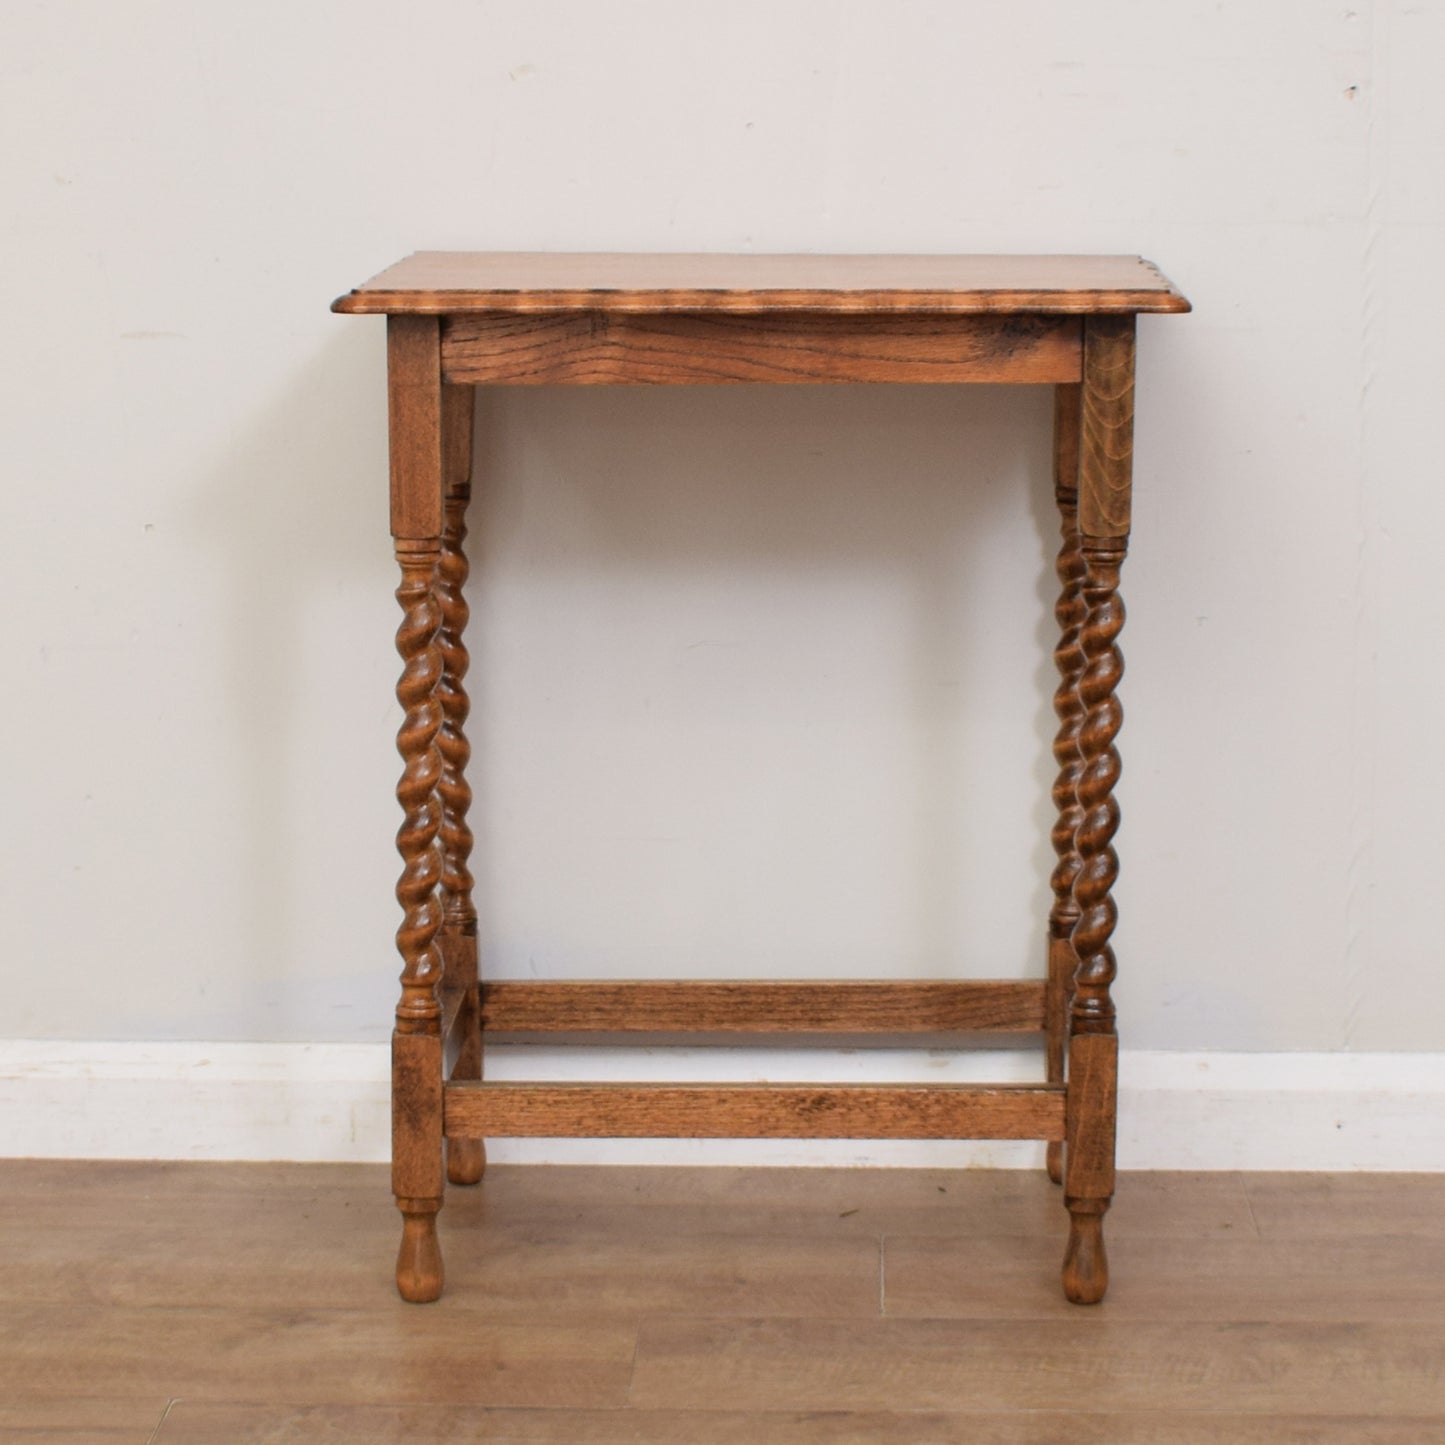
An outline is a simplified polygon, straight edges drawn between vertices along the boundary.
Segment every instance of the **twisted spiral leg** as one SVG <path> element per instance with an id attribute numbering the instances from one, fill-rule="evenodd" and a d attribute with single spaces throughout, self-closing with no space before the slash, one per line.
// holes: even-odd
<path id="1" fill-rule="evenodd" d="M 1117 642 L 1125 614 L 1117 589 L 1126 544 L 1124 538 L 1083 539 L 1086 575 L 1082 591 L 1087 614 L 1079 637 L 1085 666 L 1077 688 L 1083 712 L 1078 734 L 1080 769 L 1075 787 L 1080 814 L 1075 835 L 1079 864 L 1072 891 L 1079 911 L 1071 941 L 1078 960 L 1071 1011 L 1068 1126 L 1065 1196 L 1072 1226 L 1063 1269 L 1064 1292 L 1073 1303 L 1095 1303 L 1104 1296 L 1109 1278 L 1101 1224 L 1113 1194 L 1117 1040 L 1110 988 L 1116 972 L 1110 941 L 1117 917 L 1111 891 L 1119 870 L 1112 843 L 1120 820 L 1114 792 L 1120 773 L 1120 759 L 1114 744 L 1123 720 L 1116 692 L 1124 668 Z"/>
<path id="2" fill-rule="evenodd" d="M 1116 1014 L 1109 991 L 1117 971 L 1110 940 L 1117 923 L 1117 910 L 1110 893 L 1120 868 L 1112 844 L 1119 825 L 1119 809 L 1113 794 L 1122 769 L 1115 743 L 1124 716 L 1115 692 L 1123 673 L 1123 659 L 1116 642 L 1124 623 L 1124 608 L 1117 589 L 1125 550 L 1124 540 L 1091 541 L 1086 545 L 1087 577 L 1083 592 L 1087 613 L 1080 640 L 1085 665 L 1078 688 L 1083 714 L 1077 735 L 1081 762 L 1076 783 L 1078 871 L 1072 888 L 1079 915 L 1071 937 L 1078 959 L 1072 1013 L 1073 1030 L 1083 1033 L 1112 1033 Z"/>
<path id="3" fill-rule="evenodd" d="M 437 742 L 443 719 L 436 694 L 444 666 L 436 639 L 442 615 L 432 591 L 439 550 L 435 542 L 397 541 L 397 556 L 403 576 L 396 595 L 403 611 L 396 644 L 404 665 L 396 693 L 404 714 L 397 741 L 404 768 L 396 791 L 404 816 L 396 841 L 404 866 L 395 891 L 404 915 L 396 937 L 403 964 L 393 1043 L 393 1187 L 405 1224 L 395 1273 L 400 1294 L 409 1301 L 424 1302 L 438 1298 L 444 1281 L 435 1218 L 443 1201 L 440 1006 L 436 991 L 442 977 L 442 957 L 435 940 L 443 917 L 437 889 L 441 877 L 440 810 L 436 791 L 443 764 Z"/>
<path id="4" fill-rule="evenodd" d="M 440 608 L 440 628 L 436 639 L 444 667 L 436 695 L 443 716 L 437 743 L 442 760 L 438 788 L 441 805 L 439 834 L 442 846 L 442 884 L 445 902 L 444 927 L 446 935 L 475 932 L 476 916 L 472 895 L 474 881 L 469 866 L 474 839 L 467 819 L 472 796 L 466 773 L 471 751 L 465 731 L 470 705 L 464 683 L 470 660 L 463 636 L 470 614 L 463 590 L 470 571 L 464 549 L 466 491 L 446 498 L 446 527 L 437 574 L 436 599 Z"/>
<path id="5" fill-rule="evenodd" d="M 1076 964 L 1071 938 L 1078 913 L 1072 890 L 1081 864 L 1074 839 L 1081 813 L 1075 793 L 1081 766 L 1077 742 L 1084 709 L 1077 690 L 1085 663 L 1079 638 L 1086 611 L 1081 590 L 1086 571 L 1078 529 L 1078 459 L 1081 397 L 1079 385 L 1060 385 L 1055 392 L 1055 486 L 1061 521 L 1062 545 L 1055 564 L 1060 591 L 1054 612 L 1060 636 L 1053 655 L 1060 680 L 1052 701 L 1059 726 L 1052 747 L 1058 773 L 1051 793 L 1057 815 L 1051 839 L 1057 860 L 1051 879 L 1053 898 L 1048 927 L 1048 970 L 1046 1020 L 1046 1080 L 1054 1084 L 1064 1083 L 1070 997 Z M 1052 1142 L 1047 1145 L 1046 1168 L 1052 1183 L 1063 1183 L 1063 1142 Z"/>
<path id="6" fill-rule="evenodd" d="M 404 664 L 396 692 L 404 714 L 397 745 L 405 766 L 396 793 L 404 815 L 396 840 L 404 867 L 395 892 L 404 914 L 396 939 L 403 962 L 402 997 L 397 1010 L 397 1030 L 406 1033 L 433 1033 L 441 1012 L 435 991 L 442 978 L 442 958 L 435 942 L 442 916 L 437 891 L 443 867 L 438 841 L 440 819 L 437 792 L 443 761 L 437 742 L 444 717 L 436 695 L 443 670 L 442 653 L 436 641 L 442 615 L 432 591 L 437 552 L 433 546 L 410 551 L 409 544 L 398 543 L 398 559 L 404 576 L 395 596 L 404 610 L 396 646 Z"/>
<path id="7" fill-rule="evenodd" d="M 470 486 L 462 481 L 448 490 L 444 512 L 445 528 L 435 590 L 441 614 L 438 644 L 444 666 L 437 696 L 443 719 L 437 742 L 442 764 L 438 787 L 441 810 L 439 833 L 442 855 L 443 928 L 441 938 L 448 984 L 467 990 L 461 1022 L 462 1042 L 453 1077 L 460 1079 L 480 1079 L 482 1064 L 477 991 L 477 917 L 472 896 L 474 882 L 469 865 L 474 840 L 467 816 L 473 796 L 466 776 L 471 750 L 465 729 L 471 703 L 464 684 L 470 661 L 464 638 L 469 615 L 464 589 L 470 571 L 464 547 Z M 485 1152 L 482 1140 L 453 1138 L 447 1141 L 447 1178 L 454 1184 L 476 1184 L 485 1170 Z"/>

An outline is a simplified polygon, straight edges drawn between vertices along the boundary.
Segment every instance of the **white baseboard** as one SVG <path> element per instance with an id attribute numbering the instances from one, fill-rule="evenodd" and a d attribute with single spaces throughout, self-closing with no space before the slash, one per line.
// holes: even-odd
<path id="1" fill-rule="evenodd" d="M 389 1148 L 387 1046 L 0 1041 L 0 1156 L 241 1160 L 383 1161 Z M 1125 1051 L 1121 1059 L 1119 1163 L 1125 1169 L 1445 1170 L 1445 1054 L 1244 1054 Z M 601 1049 L 501 1046 L 488 1053 L 493 1078 L 883 1082 L 1037 1079 L 1038 1053 L 893 1050 Z M 978 1141 L 497 1140 L 487 1146 L 494 1162 L 965 1167 L 1031 1167 L 1041 1165 L 1043 1145 Z"/>

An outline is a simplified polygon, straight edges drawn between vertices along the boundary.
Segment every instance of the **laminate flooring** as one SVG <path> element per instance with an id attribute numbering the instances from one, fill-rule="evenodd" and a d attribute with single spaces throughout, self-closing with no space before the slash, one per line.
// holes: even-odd
<path id="1" fill-rule="evenodd" d="M 1100 1307 L 1069 1307 L 1057 1286 L 1066 1225 L 1059 1193 L 1039 1172 L 495 1167 L 479 1189 L 451 1189 L 441 1222 L 448 1292 L 435 1306 L 402 1305 L 390 1280 L 399 1227 L 382 1166 L 0 1160 L 0 1440 L 178 1444 L 387 1441 L 666 1445 L 1144 1445 L 1445 1445 L 1445 1175 L 1124 1174 L 1107 1228 L 1114 1284 Z"/>

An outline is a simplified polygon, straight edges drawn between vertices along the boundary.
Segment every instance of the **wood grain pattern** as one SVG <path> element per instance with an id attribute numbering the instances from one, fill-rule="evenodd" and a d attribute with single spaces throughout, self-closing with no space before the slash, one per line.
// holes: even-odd
<path id="1" fill-rule="evenodd" d="M 0 1402 L 0 1438 L 21 1445 L 61 1445 L 135 1445 L 139 1441 L 150 1441 L 171 1402 L 158 1391 L 146 1397 L 78 1398 Z"/>
<path id="2" fill-rule="evenodd" d="M 1109 1269 L 1103 1234 L 1103 1219 L 1110 1206 L 1114 1190 L 1118 1041 L 1114 1033 L 1075 1034 L 1069 1045 L 1064 1191 L 1071 1224 L 1062 1273 L 1064 1295 L 1074 1304 L 1095 1304 L 1102 1300 L 1109 1286 Z"/>
<path id="3" fill-rule="evenodd" d="M 492 1323 L 634 1322 L 641 1314 L 687 1312 L 706 1300 L 709 1313 L 876 1317 L 879 1297 L 878 1241 L 869 1231 L 808 1231 L 800 1215 L 771 1231 L 648 1229 L 646 1210 L 618 1211 L 619 1197 L 609 1192 L 610 1209 L 555 1211 L 530 1219 L 514 1207 L 495 1219 L 484 1191 L 451 1191 L 446 1210 L 448 1291 L 463 1309 L 475 1307 Z M 111 1307 L 210 1308 L 222 1300 L 230 1310 L 271 1310 L 301 1299 L 311 1311 L 348 1311 L 405 1325 L 393 1288 L 377 1261 L 392 1242 L 394 1220 L 373 1170 L 370 1195 L 326 1186 L 303 1212 L 286 1198 L 212 1212 L 200 1198 L 165 1239 L 154 1222 L 142 1228 L 126 1218 L 111 1227 L 49 1231 L 30 1256 L 29 1289 L 17 1265 L 0 1254 L 0 1298 L 16 1303 L 79 1303 L 100 1311 Z M 197 1256 L 189 1269 L 169 1268 L 179 1249 Z M 550 1178 L 565 1204 L 569 1176 L 565 1169 Z"/>
<path id="4" fill-rule="evenodd" d="M 1111 1321 L 1177 1320 L 1210 1321 L 1267 1320 L 1280 1323 L 1440 1322 L 1445 1273 L 1445 1242 L 1373 1233 L 1339 1241 L 1330 1251 L 1330 1268 L 1321 1269 L 1318 1240 L 1263 1240 L 1248 1234 L 1181 1240 L 1119 1230 L 1113 1254 L 1116 1277 L 1102 1312 Z M 885 1314 L 899 1318 L 1066 1318 L 1075 1314 L 1045 1270 L 1039 1268 L 1038 1241 L 1024 1237 L 981 1239 L 889 1235 L 885 1242 Z"/>
<path id="5" fill-rule="evenodd" d="M 397 316 L 388 319 L 387 330 L 391 532 L 396 539 L 431 540 L 441 536 L 444 458 L 442 447 L 442 390 L 439 323 L 433 318 Z"/>
<path id="6" fill-rule="evenodd" d="M 1079 813 L 1074 838 L 1079 862 L 1072 889 L 1079 914 L 1071 938 L 1078 961 L 1072 1007 L 1072 1028 L 1077 1032 L 1112 1033 L 1116 1014 L 1109 991 L 1116 975 L 1116 961 L 1110 941 L 1118 919 L 1112 892 L 1120 867 L 1113 843 L 1121 818 L 1115 792 L 1121 773 L 1121 759 L 1115 744 L 1124 719 L 1117 689 L 1123 674 L 1123 658 L 1117 642 L 1126 618 L 1118 584 L 1125 552 L 1125 539 L 1083 538 L 1085 620 L 1078 639 L 1084 662 L 1077 689 L 1083 712 L 1077 735 L 1080 763 L 1075 789 Z"/>
<path id="7" fill-rule="evenodd" d="M 397 1030 L 392 1037 L 392 1189 L 404 1223 L 395 1270 L 398 1292 L 408 1302 L 421 1303 L 437 1300 L 443 1288 L 444 1272 L 435 1220 L 444 1200 L 444 1177 L 441 1129 L 443 1076 L 441 1037 Z"/>
<path id="8" fill-rule="evenodd" d="M 772 1445 L 960 1445 L 1162 1445 L 1374 1445 L 1418 1445 L 1445 1434 L 1445 1417 L 1392 1420 L 1362 1416 L 1335 1418 L 1225 1413 L 1190 1415 L 1152 1411 L 1118 1414 L 1079 1410 L 1010 1412 L 832 1409 L 751 1411 L 746 1409 L 615 1411 L 488 1409 L 457 1406 L 241 1405 L 182 1400 L 173 1405 L 155 1445 L 230 1445 L 253 1441 L 277 1445 L 390 1445 L 400 1441 L 425 1441 L 432 1445 L 473 1445 L 481 1439 L 500 1445 Z"/>
<path id="9" fill-rule="evenodd" d="M 492 982 L 481 991 L 485 1029 L 492 1032 L 689 1032 L 722 1034 L 783 1032 L 799 1034 L 997 1032 L 1033 1032 L 1043 1027 L 1044 985 L 1033 981 L 881 982 L 820 981 L 618 981 Z"/>
<path id="10" fill-rule="evenodd" d="M 607 310 L 616 313 L 830 311 L 939 313 L 1029 312 L 1063 314 L 1188 311 L 1189 304 L 1153 264 L 1135 256 L 907 255 L 790 255 L 420 252 L 406 258 L 336 301 L 331 309 L 345 313 L 406 313 L 434 315 L 467 311 L 526 312 Z"/>
<path id="11" fill-rule="evenodd" d="M 453 1055 L 459 1043 L 459 1036 L 464 1026 L 464 1016 L 468 1001 L 466 988 L 447 982 L 437 991 L 441 1010 L 439 1032 L 447 1055 Z"/>
<path id="12" fill-rule="evenodd" d="M 404 611 L 396 643 L 404 665 L 396 693 L 404 714 L 397 741 L 404 769 L 396 791 L 404 815 L 396 840 L 404 867 L 395 891 L 404 914 L 396 937 L 403 964 L 392 1051 L 393 1189 L 404 1221 L 396 1268 L 397 1286 L 403 1297 L 417 1303 L 436 1299 L 442 1289 L 442 1265 L 434 1222 L 442 1201 L 441 1077 L 442 1073 L 441 1003 L 437 991 L 443 976 L 443 959 L 435 940 L 441 924 L 438 780 L 442 761 L 436 742 L 443 718 L 435 695 L 443 668 L 436 639 L 441 617 L 432 586 L 440 549 L 433 543 L 398 540 L 397 553 L 403 579 L 396 595 Z"/>
<path id="13" fill-rule="evenodd" d="M 1083 711 L 1077 738 L 1081 765 L 1075 789 L 1079 814 L 1075 836 L 1079 865 L 1073 888 L 1078 914 L 1071 940 L 1077 963 L 1070 1020 L 1065 1190 L 1071 1225 L 1062 1273 L 1065 1296 L 1080 1305 L 1098 1303 L 1108 1289 L 1109 1271 L 1102 1229 L 1113 1191 L 1116 1120 L 1118 1045 L 1111 989 L 1117 968 L 1110 940 L 1118 917 L 1111 890 L 1120 870 L 1112 844 L 1120 820 L 1114 792 L 1121 772 L 1115 741 L 1123 723 L 1117 693 L 1124 666 L 1117 642 L 1125 618 L 1118 586 L 1128 538 L 1122 535 L 1083 537 L 1085 618 L 1079 639 L 1085 665 L 1077 687 Z M 1113 479 L 1109 495 L 1126 495 L 1130 458 L 1126 448 L 1113 456 L 1104 475 Z M 1085 431 L 1081 467 L 1088 466 L 1089 371 L 1084 386 Z M 1081 471 L 1080 520 L 1083 525 L 1084 487 Z M 1132 376 L 1132 335 L 1126 342 Z"/>
<path id="14" fill-rule="evenodd" d="M 517 1230 L 611 1232 L 646 1238 L 726 1235 L 837 1237 L 864 1234 L 1052 1240 L 1059 1232 L 1059 1197 L 1029 1170 L 563 1166 L 502 1165 L 489 1171 L 487 1190 L 453 1195 L 448 1204 L 458 1243 L 472 1222 Z M 359 1234 L 389 1240 L 394 1219 L 389 1200 L 382 1205 L 387 1165 L 350 1163 L 301 1164 L 0 1159 L 0 1299 L 101 1300 L 78 1278 L 62 1286 L 60 1272 L 26 1266 L 33 1256 L 21 1224 L 40 1217 L 77 1274 L 96 1270 L 107 1247 L 140 1292 L 117 1303 L 189 1302 L 176 1274 L 169 1283 L 144 1250 L 127 1251 L 121 1231 L 133 1229 L 158 1259 L 164 1258 L 167 1228 L 181 1218 L 197 1244 L 188 1277 L 231 1280 L 235 1258 L 199 1247 L 219 1235 L 274 1249 L 298 1220 L 315 1225 L 311 1240 L 349 1252 L 331 1227 L 341 1217 Z M 1382 1232 L 1445 1240 L 1445 1175 L 1264 1175 L 1212 1172 L 1121 1172 L 1112 1214 L 1129 1237 L 1173 1240 L 1283 1238 L 1315 1239 L 1344 1231 L 1368 1209 Z M 390 1289 L 371 1296 L 390 1306 Z M 331 1260 L 338 1272 L 354 1266 Z"/>
<path id="15" fill-rule="evenodd" d="M 985 1169 L 689 1168 L 597 1166 L 540 1169 L 507 1165 L 490 1175 L 484 1200 L 461 1195 L 448 1203 L 455 1235 L 473 1208 L 486 1223 L 550 1230 L 631 1231 L 648 1238 L 728 1234 L 835 1236 L 907 1234 L 943 1238 L 1032 1240 L 1037 1277 L 1058 1285 L 1048 1261 L 1061 1226 L 1059 1194 L 1028 1170 Z M 1183 1246 L 1197 1239 L 1256 1238 L 1243 1176 L 1231 1172 L 1181 1173 L 1121 1174 L 1112 1213 L 1119 1231 L 1132 1237 L 1165 1238 Z M 1418 1175 L 1407 1215 L 1419 1218 L 1433 1200 L 1445 1211 L 1445 1175 L 1432 1184 Z"/>
<path id="16" fill-rule="evenodd" d="M 636 1332 L 632 1322 L 546 1320 L 492 1322 L 483 1310 L 410 1310 L 401 1321 L 396 1304 L 367 1315 L 345 1310 L 315 1310 L 279 1300 L 270 1308 L 109 1308 L 101 1312 L 88 1305 L 26 1305 L 12 1309 L 5 1323 L 5 1348 L 0 1351 L 0 1400 L 50 1400 L 81 1388 L 98 1396 L 152 1393 L 191 1399 L 234 1400 L 241 1390 L 304 1404 L 428 1403 L 441 1398 L 457 1404 L 559 1407 L 575 1404 L 620 1408 L 625 1405 Z M 55 1349 L 56 1339 L 68 1340 L 68 1352 Z"/>
<path id="17" fill-rule="evenodd" d="M 1032 1268 L 1036 1295 L 1051 1281 L 1043 1260 L 1058 1229 L 1057 1197 L 1027 1171 L 564 1168 L 501 1167 L 490 1174 L 486 1191 L 449 1193 L 447 1264 L 454 1283 L 485 1278 L 489 1318 L 535 1320 L 540 1307 L 592 1318 L 632 1310 L 689 1308 L 733 1314 L 857 1314 L 865 1295 L 878 1307 L 877 1238 L 899 1234 L 959 1249 L 968 1239 L 1000 1256 L 1000 1282 L 980 1280 L 969 1295 L 979 1309 L 1002 1309 L 1005 1267 Z M 394 1312 L 394 1291 L 376 1262 L 393 1241 L 395 1213 L 384 1199 L 385 1165 L 188 1164 L 139 1170 L 111 1161 L 25 1161 L 0 1164 L 0 1182 L 18 1217 L 43 1218 L 47 1225 L 29 1235 L 7 1228 L 0 1243 L 0 1322 L 10 1302 L 128 1306 L 268 1308 L 304 1298 L 309 1308 Z M 1130 1242 L 1155 1239 L 1187 1262 L 1192 1247 L 1255 1240 L 1239 1176 L 1124 1175 L 1117 1206 Z M 1421 1298 L 1445 1257 L 1437 1240 L 1413 1252 L 1339 1249 L 1340 1300 L 1359 1300 L 1362 1319 Z M 660 1274 L 628 1261 L 653 1249 Z M 1120 1285 L 1137 1288 L 1149 1283 L 1130 1275 Z M 1062 1311 L 1055 1285 L 1047 1298 Z M 870 1257 L 866 1281 L 855 1278 Z"/>
<path id="18" fill-rule="evenodd" d="M 443 665 L 435 696 L 443 716 L 436 743 L 441 756 L 439 837 L 442 849 L 443 941 L 455 956 L 459 972 L 455 981 L 465 986 L 474 983 L 475 958 L 476 911 L 472 895 L 474 882 L 469 865 L 474 841 L 468 818 L 472 795 L 466 772 L 472 751 L 465 731 L 471 703 L 465 686 L 470 660 L 464 636 L 470 614 L 464 590 L 470 573 L 465 548 L 467 506 L 470 499 L 473 399 L 471 388 L 446 386 L 443 390 L 443 439 L 447 461 L 444 502 L 444 527 L 435 582 L 435 595 L 440 614 L 436 643 Z"/>
<path id="19" fill-rule="evenodd" d="M 396 689 L 403 716 L 396 743 L 404 765 L 396 793 L 404 816 L 396 840 L 404 867 L 395 891 L 404 915 L 396 937 L 403 964 L 401 998 L 397 1012 L 397 1027 L 404 1032 L 439 1032 L 440 1007 L 436 991 L 443 978 L 442 956 L 435 942 L 443 918 L 437 892 L 442 870 L 438 786 L 443 762 L 437 743 L 444 718 L 436 695 L 444 667 L 437 640 L 442 617 L 432 585 L 440 550 L 435 543 L 398 542 L 396 552 L 402 576 L 396 595 L 403 613 L 395 644 L 404 666 Z"/>
<path id="20" fill-rule="evenodd" d="M 1252 1173 L 1243 1176 L 1251 1214 L 1262 1237 L 1273 1239 L 1297 1238 L 1315 1241 L 1324 1253 L 1334 1255 L 1338 1239 L 1357 1237 L 1362 1219 L 1373 1220 L 1373 1228 L 1426 1241 L 1445 1240 L 1445 1175 L 1398 1173 L 1319 1174 L 1281 1173 Z"/>
<path id="21" fill-rule="evenodd" d="M 1080 531 L 1088 537 L 1111 538 L 1128 536 L 1131 517 L 1135 349 L 1135 322 L 1132 316 L 1095 316 L 1085 322 L 1078 518 Z"/>
<path id="22" fill-rule="evenodd" d="M 484 1082 L 448 1084 L 445 1091 L 445 1132 L 465 1137 L 910 1138 L 1046 1139 L 1063 1137 L 1064 1091 L 1043 1085 L 783 1085 L 557 1084 Z"/>
<path id="23" fill-rule="evenodd" d="M 1445 1413 L 1445 1323 L 1372 1325 L 1150 1322 L 1132 1327 L 1101 1318 L 1085 1331 L 1071 1318 L 1041 1321 L 884 1320 L 877 1322 L 794 1320 L 749 1321 L 675 1318 L 643 1323 L 630 1399 L 635 1409 L 728 1408 L 745 1398 L 753 1409 L 882 1409 L 903 1399 L 919 1410 L 1073 1410 L 1106 1402 L 1110 1410 L 1233 1411 L 1313 1415 L 1380 1414 L 1435 1416 Z"/>
<path id="24" fill-rule="evenodd" d="M 464 1004 L 458 1012 L 457 1058 L 448 1061 L 450 1078 L 480 1079 L 483 1059 L 477 991 L 478 969 L 477 921 L 470 864 L 474 841 L 468 817 L 473 795 L 466 775 L 472 749 L 465 730 L 471 704 L 465 685 L 470 662 L 465 637 L 469 614 L 465 591 L 469 570 L 465 546 L 467 509 L 471 495 L 474 395 L 470 387 L 443 385 L 441 396 L 444 526 L 434 590 L 441 617 L 436 641 L 443 665 L 435 696 L 443 717 L 436 744 L 442 763 L 437 785 L 441 863 L 442 928 L 438 937 L 447 982 L 464 992 Z M 446 1146 L 446 1175 L 451 1184 L 470 1185 L 479 1182 L 485 1169 L 485 1148 L 482 1140 L 452 1139 Z"/>
<path id="25" fill-rule="evenodd" d="M 457 1193 L 449 1262 L 457 1279 L 477 1282 L 435 1311 L 404 1311 L 367 1257 L 391 1231 L 381 1166 L 0 1160 L 1 1218 L 0 1275 L 0 1436 L 30 1439 L 146 1439 L 171 1396 L 161 1442 L 457 1440 L 652 1442 L 997 1442 L 1014 1445 L 1419 1445 L 1445 1434 L 1438 1299 L 1445 1288 L 1445 1176 L 1120 1175 L 1119 1281 L 1098 1312 L 1063 1305 L 1038 1256 L 1058 1209 L 1054 1192 L 1031 1170 L 495 1169 L 483 1193 Z M 1265 1237 L 1253 1230 L 1247 1186 Z"/>
<path id="26" fill-rule="evenodd" d="M 540 385 L 575 384 L 871 383 L 1038 383 L 1076 381 L 1082 374 L 1082 333 L 1079 318 L 1026 315 L 929 317 L 801 313 L 785 316 L 691 315 L 638 316 L 596 311 L 555 315 L 454 315 L 443 322 L 441 368 L 449 380 L 471 384 Z"/>
<path id="27" fill-rule="evenodd" d="M 1082 387 L 1068 384 L 1055 389 L 1054 436 L 1055 495 L 1063 541 L 1055 564 L 1060 590 L 1054 613 L 1059 636 L 1053 656 L 1059 679 L 1053 701 L 1058 724 L 1052 751 L 1057 771 L 1052 793 L 1055 815 L 1051 838 L 1057 862 L 1050 879 L 1053 897 L 1048 923 L 1046 1034 L 1046 1079 L 1053 1084 L 1064 1082 L 1069 1011 L 1077 962 L 1071 936 L 1080 911 L 1072 893 L 1080 865 L 1075 837 L 1081 816 L 1075 791 L 1082 767 L 1078 739 L 1084 708 L 1077 689 L 1084 665 L 1080 636 L 1086 610 L 1082 590 L 1086 570 L 1078 530 L 1078 484 L 1082 397 Z M 1054 1183 L 1063 1183 L 1063 1145 L 1055 1142 L 1047 1150 L 1046 1169 Z"/>

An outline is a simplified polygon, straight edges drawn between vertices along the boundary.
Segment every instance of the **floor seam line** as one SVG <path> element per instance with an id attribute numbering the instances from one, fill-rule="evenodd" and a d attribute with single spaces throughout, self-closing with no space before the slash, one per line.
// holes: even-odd
<path id="1" fill-rule="evenodd" d="M 147 1440 L 147 1445 L 154 1445 L 174 1405 L 178 1400 L 174 1397 L 168 1397 L 160 1417 Z"/>

